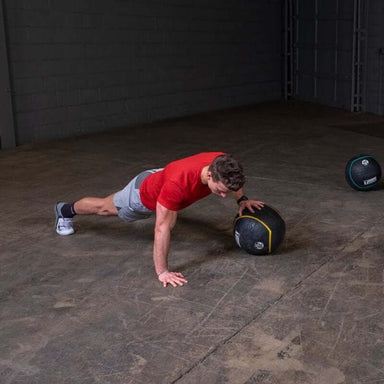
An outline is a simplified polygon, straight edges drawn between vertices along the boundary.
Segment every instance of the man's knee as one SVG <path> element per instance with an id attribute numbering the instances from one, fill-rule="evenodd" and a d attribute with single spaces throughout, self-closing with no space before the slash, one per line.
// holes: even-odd
<path id="1" fill-rule="evenodd" d="M 98 210 L 98 214 L 101 215 L 117 215 L 118 213 L 117 209 L 114 204 L 113 197 L 113 195 L 112 195 L 103 199 L 103 200 Z"/>

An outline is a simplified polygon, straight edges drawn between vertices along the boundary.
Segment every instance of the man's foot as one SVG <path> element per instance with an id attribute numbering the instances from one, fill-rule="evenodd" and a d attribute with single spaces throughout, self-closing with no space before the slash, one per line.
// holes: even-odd
<path id="1" fill-rule="evenodd" d="M 56 232 L 60 235 L 65 236 L 73 234 L 75 232 L 73 226 L 72 219 L 70 218 L 64 218 L 61 212 L 61 210 L 62 206 L 67 203 L 62 202 L 58 202 L 55 206 L 55 211 L 56 219 L 55 226 Z"/>

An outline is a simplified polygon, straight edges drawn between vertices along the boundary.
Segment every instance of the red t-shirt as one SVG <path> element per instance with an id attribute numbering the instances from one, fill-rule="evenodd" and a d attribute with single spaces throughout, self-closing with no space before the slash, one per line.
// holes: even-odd
<path id="1" fill-rule="evenodd" d="M 211 164 L 216 157 L 225 153 L 221 152 L 205 152 L 169 163 L 164 169 L 148 176 L 141 185 L 140 190 L 140 195 L 142 203 L 150 210 L 156 211 L 156 205 L 157 201 L 169 210 L 178 211 L 203 198 L 211 193 L 209 187 L 201 182 L 201 172 L 204 167 Z"/>

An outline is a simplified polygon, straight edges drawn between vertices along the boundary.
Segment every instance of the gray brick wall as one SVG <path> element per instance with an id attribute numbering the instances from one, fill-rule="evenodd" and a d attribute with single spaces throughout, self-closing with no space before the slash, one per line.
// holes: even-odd
<path id="1" fill-rule="evenodd" d="M 380 0 L 369 0 L 369 7 L 367 45 L 366 78 L 365 111 L 383 115 L 384 113 L 384 21 L 384 1 Z"/>
<path id="2" fill-rule="evenodd" d="M 281 33 L 280 0 L 47 0 L 4 0 L 9 46 L 9 56 L 18 144 L 93 132 L 119 126 L 130 126 L 166 118 L 188 115 L 206 111 L 252 104 L 281 98 Z"/>
<path id="3" fill-rule="evenodd" d="M 293 24 L 295 30 L 294 37 L 297 41 L 294 46 L 295 60 L 294 84 L 295 88 L 294 98 L 340 108 L 351 109 L 352 78 L 353 28 L 353 0 L 340 1 L 328 0 L 297 0 L 293 1 L 295 13 L 297 8 L 297 18 Z"/>

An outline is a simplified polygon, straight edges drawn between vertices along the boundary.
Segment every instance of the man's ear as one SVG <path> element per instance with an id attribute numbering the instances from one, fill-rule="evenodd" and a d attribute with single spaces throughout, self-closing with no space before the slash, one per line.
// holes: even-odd
<path id="1" fill-rule="evenodd" d="M 211 171 L 208 171 L 207 173 L 207 177 L 208 179 L 212 179 L 212 175 Z"/>

